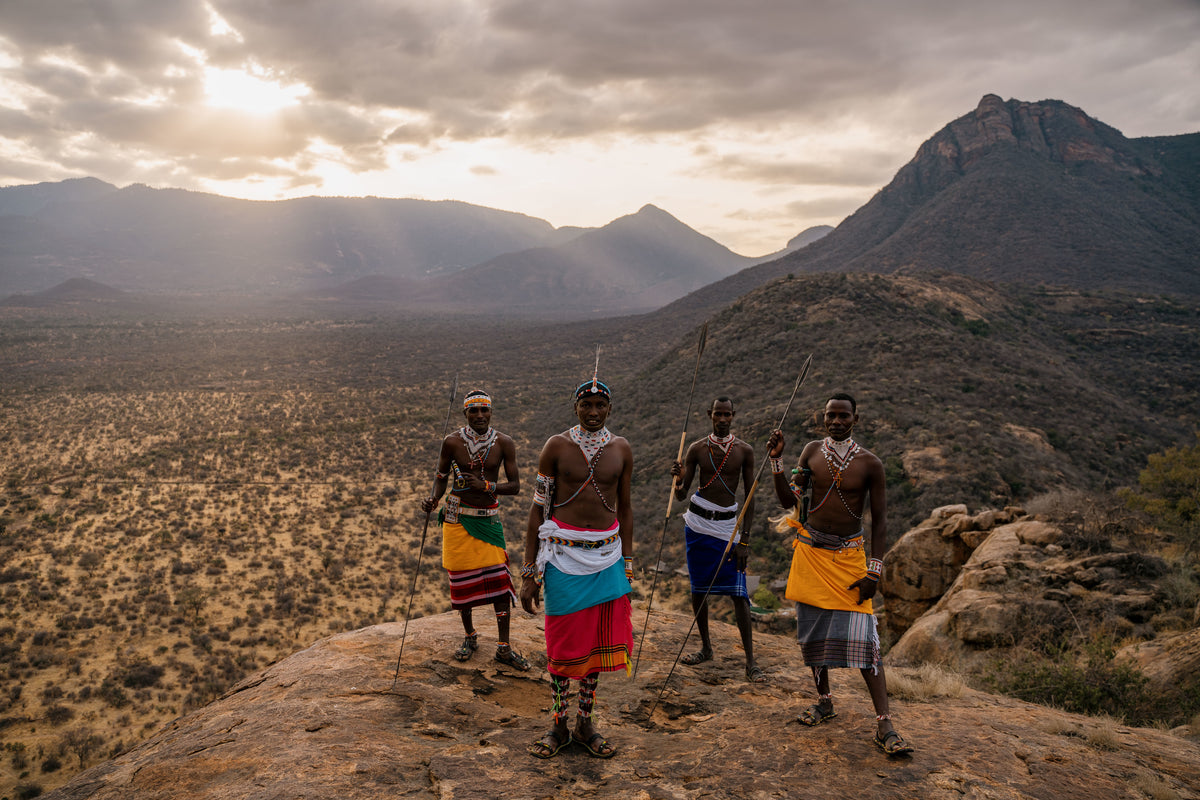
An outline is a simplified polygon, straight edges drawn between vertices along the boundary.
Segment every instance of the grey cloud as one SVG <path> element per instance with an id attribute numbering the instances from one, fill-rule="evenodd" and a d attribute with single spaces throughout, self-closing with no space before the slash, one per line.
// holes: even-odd
<path id="1" fill-rule="evenodd" d="M 986 4 L 931 0 L 816 0 L 802 3 L 773 0 L 362 0 L 350 3 L 299 3 L 292 0 L 212 0 L 211 5 L 243 38 L 214 33 L 202 0 L 10 0 L 0 18 L 0 47 L 20 61 L 2 76 L 45 92 L 22 116 L 0 115 L 0 138 L 19 139 L 53 163 L 65 140 L 83 131 L 106 138 L 96 149 L 128 149 L 140 156 L 178 161 L 181 170 L 221 168 L 220 175 L 273 175 L 270 159 L 297 159 L 314 136 L 342 148 L 351 170 L 384 165 L 391 146 L 408 158 L 443 141 L 503 137 L 527 143 L 602 135 L 704 134 L 717 129 L 865 125 L 894 149 L 825 161 L 828 154 L 791 155 L 772 162 L 732 152 L 707 166 L 728 178 L 766 184 L 880 185 L 938 128 L 971 109 L 985 92 L 1033 101 L 1056 96 L 1136 136 L 1200 129 L 1200 9 L 1194 0 L 1093 0 L 1084 6 L 1064 0 L 1019 0 Z M 202 93 L 201 74 L 179 45 L 203 50 L 211 65 L 234 68 L 257 62 L 284 82 L 304 82 L 313 93 L 271 125 L 251 117 L 191 105 Z M 158 93 L 172 98 L 168 106 L 149 110 L 129 100 Z M 382 126 L 380 111 L 408 111 L 414 122 Z M 53 63 L 44 54 L 59 54 L 80 68 Z"/>
<path id="2" fill-rule="evenodd" d="M 822 152 L 800 161 L 783 157 L 773 160 L 737 155 L 729 155 L 712 158 L 705 167 L 705 172 L 729 179 L 759 183 L 792 185 L 799 184 L 864 187 L 878 187 L 888 182 L 902 165 L 891 152 L 868 152 L 836 153 Z"/>

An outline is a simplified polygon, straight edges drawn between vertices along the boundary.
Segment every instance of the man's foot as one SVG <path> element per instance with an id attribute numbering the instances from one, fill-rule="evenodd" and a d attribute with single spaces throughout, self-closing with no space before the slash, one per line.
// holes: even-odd
<path id="1" fill-rule="evenodd" d="M 683 657 L 680 662 L 685 665 L 694 666 L 713 659 L 713 653 L 711 649 L 707 648 L 704 648 L 692 654 Z"/>
<path id="2" fill-rule="evenodd" d="M 746 678 L 748 682 L 755 683 L 763 683 L 767 682 L 767 677 L 763 670 L 758 665 L 753 665 L 746 670 Z"/>
<path id="3" fill-rule="evenodd" d="M 520 671 L 525 671 L 530 669 L 530 661 L 512 649 L 510 645 L 499 645 L 496 650 L 494 660 L 498 662 L 512 667 Z"/>
<path id="4" fill-rule="evenodd" d="M 547 759 L 556 755 L 568 744 L 572 741 L 572 735 L 551 729 L 539 739 L 531 744 L 528 752 L 538 758 Z"/>
<path id="5" fill-rule="evenodd" d="M 815 726 L 825 721 L 833 718 L 837 716 L 831 704 L 827 705 L 818 703 L 811 706 L 800 714 L 798 718 L 799 722 L 808 726 Z"/>
<path id="6" fill-rule="evenodd" d="M 469 660 L 478 647 L 478 634 L 474 633 L 465 636 L 461 645 L 454 651 L 453 656 L 457 661 L 462 662 Z"/>
<path id="7" fill-rule="evenodd" d="M 616 752 L 616 747 L 610 744 L 601 733 L 593 731 L 585 740 L 582 735 L 577 732 L 572 733 L 572 739 L 584 747 L 591 756 L 598 758 L 611 758 Z"/>
<path id="8" fill-rule="evenodd" d="M 874 737 L 874 744 L 883 752 L 889 756 L 908 754 L 913 751 L 913 747 L 908 744 L 895 730 L 889 730 L 882 733 L 877 731 Z"/>

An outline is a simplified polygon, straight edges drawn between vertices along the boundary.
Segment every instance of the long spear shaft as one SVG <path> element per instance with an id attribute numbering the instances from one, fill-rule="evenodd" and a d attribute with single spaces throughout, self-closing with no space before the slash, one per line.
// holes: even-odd
<path id="1" fill-rule="evenodd" d="M 432 512 L 432 508 L 425 516 L 418 553 L 417 563 L 413 575 L 405 615 L 405 619 L 392 687 L 390 687 L 394 690 L 398 678 L 412 604 L 422 559 L 424 545 L 426 541 L 428 526 Z M 447 433 L 451 414 L 453 409 L 457 391 L 458 377 L 456 372 L 450 393 L 448 406 L 441 437 L 444 440 Z M 431 497 L 436 488 L 437 478 L 435 477 L 434 488 L 431 492 Z"/>
<path id="2" fill-rule="evenodd" d="M 639 639 L 638 650 L 631 676 L 636 677 L 641 654 L 648 623 L 659 571 L 658 571 L 675 494 L 676 481 L 673 479 L 661 533 L 658 553 L 654 567 L 654 578 L 649 596 L 643 630 Z M 686 413 L 684 419 L 676 461 L 681 461 L 683 456 L 691 410 L 701 357 L 706 345 L 708 322 L 706 321 L 702 326 L 697 346 L 696 359 Z"/>
<path id="3" fill-rule="evenodd" d="M 728 555 L 742 527 L 745 515 L 757 488 L 762 471 L 769 459 L 764 458 L 756 473 L 736 522 L 734 532 L 731 536 L 714 570 L 713 577 L 693 617 L 691 624 L 659 693 L 647 716 L 648 721 L 651 718 L 664 692 L 685 648 L 698 619 L 699 609 L 703 608 L 718 576 L 721 567 Z M 775 429 L 782 429 L 784 423 L 799 389 L 806 377 L 811 365 L 812 357 L 810 353 L 803 365 L 790 398 Z"/>

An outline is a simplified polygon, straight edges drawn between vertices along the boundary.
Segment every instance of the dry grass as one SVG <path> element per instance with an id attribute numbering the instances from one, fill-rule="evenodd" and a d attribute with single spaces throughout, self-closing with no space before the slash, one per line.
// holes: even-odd
<path id="1" fill-rule="evenodd" d="M 1131 788 L 1141 793 L 1150 800 L 1180 800 L 1181 796 L 1162 776 L 1146 771 L 1139 771 L 1130 782 Z"/>
<path id="2" fill-rule="evenodd" d="M 889 669 L 887 675 L 889 694 L 895 698 L 915 700 L 927 700 L 938 697 L 960 697 L 967 689 L 967 685 L 960 675 L 935 664 L 924 664 L 916 668 L 908 668 L 898 667 Z"/>

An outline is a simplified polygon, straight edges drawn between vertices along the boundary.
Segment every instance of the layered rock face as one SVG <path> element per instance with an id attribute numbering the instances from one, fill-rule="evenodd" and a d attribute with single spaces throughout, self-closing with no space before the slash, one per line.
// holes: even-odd
<path id="1" fill-rule="evenodd" d="M 896 543 L 889 554 L 881 589 L 886 599 L 888 629 L 898 640 L 888 654 L 897 663 L 964 663 L 991 650 L 1017 644 L 1028 635 L 1046 636 L 1079 628 L 1080 620 L 1103 622 L 1111 628 L 1133 633 L 1147 625 L 1159 605 L 1155 581 L 1167 572 L 1167 564 L 1158 557 L 1130 551 L 1091 552 L 1071 547 L 1060 527 L 1037 519 L 1015 508 L 969 515 L 964 505 L 940 508 Z M 1140 659 L 1132 648 L 1125 657 L 1138 664 L 1154 662 L 1164 680 L 1172 680 L 1196 660 L 1187 644 L 1168 644 L 1171 636 L 1147 645 Z M 1154 659 L 1151 652 L 1176 653 L 1174 669 L 1170 658 Z"/>

